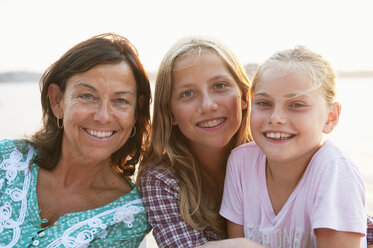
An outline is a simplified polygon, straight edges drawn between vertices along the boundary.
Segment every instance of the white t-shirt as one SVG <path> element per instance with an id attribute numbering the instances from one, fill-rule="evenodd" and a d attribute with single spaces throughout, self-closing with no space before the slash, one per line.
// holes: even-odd
<path id="1" fill-rule="evenodd" d="M 328 228 L 341 231 L 362 233 L 362 247 L 366 247 L 365 233 L 367 215 L 365 205 L 365 186 L 358 169 L 354 163 L 330 141 L 326 141 L 322 147 L 315 153 L 298 184 L 279 213 L 275 216 L 267 190 L 265 173 L 266 157 L 254 142 L 242 145 L 234 149 L 229 157 L 223 197 L 220 214 L 232 222 L 244 226 L 245 237 L 271 248 L 280 247 L 292 248 L 305 247 L 316 247 L 316 242 L 313 231 L 318 228 Z"/>

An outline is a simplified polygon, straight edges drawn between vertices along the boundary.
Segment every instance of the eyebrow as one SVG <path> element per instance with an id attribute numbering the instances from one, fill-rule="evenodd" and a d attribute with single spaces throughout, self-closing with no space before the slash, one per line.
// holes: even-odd
<path id="1" fill-rule="evenodd" d="M 221 74 L 214 76 L 213 77 L 209 79 L 209 81 L 213 81 L 221 79 L 231 80 L 235 80 L 233 76 L 229 73 L 221 73 Z"/>
<path id="2" fill-rule="evenodd" d="M 74 88 L 80 87 L 80 86 L 88 88 L 96 92 L 97 92 L 97 89 L 89 84 L 81 81 L 77 81 L 74 86 Z M 136 96 L 135 95 L 132 91 L 126 90 L 121 91 L 115 92 L 116 95 L 129 94 Z"/>
<path id="3" fill-rule="evenodd" d="M 96 88 L 95 88 L 92 86 L 86 83 L 81 81 L 77 81 L 74 86 L 74 88 L 76 88 L 80 86 L 88 88 L 92 90 L 97 91 Z"/>
<path id="4" fill-rule="evenodd" d="M 236 82 L 235 78 L 230 74 L 228 73 L 222 73 L 220 74 L 212 77 L 206 82 L 212 82 L 218 80 L 234 80 L 232 81 Z M 176 90 L 190 87 L 191 86 L 195 84 L 188 82 L 181 82 L 180 85 L 174 88 Z"/>
<path id="5" fill-rule="evenodd" d="M 288 94 L 287 94 L 283 97 L 288 98 L 292 98 L 300 96 L 305 96 L 307 95 L 303 93 L 305 92 L 300 92 L 300 91 L 298 92 L 292 92 Z M 270 95 L 263 91 L 259 91 L 253 95 L 256 96 L 260 96 L 267 97 L 271 97 Z"/>

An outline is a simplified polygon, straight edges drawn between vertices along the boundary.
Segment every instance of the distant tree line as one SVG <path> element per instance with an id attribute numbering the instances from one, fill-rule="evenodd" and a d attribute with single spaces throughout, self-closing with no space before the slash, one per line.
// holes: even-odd
<path id="1" fill-rule="evenodd" d="M 17 71 L 19 72 L 10 72 L 0 73 L 0 83 L 3 82 L 38 82 L 40 79 L 42 74 L 40 73 L 21 71 Z M 337 74 L 338 77 L 373 77 L 373 71 L 367 71 L 369 70 L 365 71 L 338 71 Z M 245 65 L 245 68 L 249 78 L 252 79 L 259 64 L 255 63 L 249 63 Z M 154 82 L 156 78 L 156 73 L 154 72 L 148 72 L 148 74 L 150 81 Z"/>
<path id="2" fill-rule="evenodd" d="M 29 82 L 27 81 L 34 82 L 38 82 L 39 81 L 42 74 L 41 73 L 29 72 L 20 71 L 16 72 L 10 72 L 0 73 L 0 82 Z"/>

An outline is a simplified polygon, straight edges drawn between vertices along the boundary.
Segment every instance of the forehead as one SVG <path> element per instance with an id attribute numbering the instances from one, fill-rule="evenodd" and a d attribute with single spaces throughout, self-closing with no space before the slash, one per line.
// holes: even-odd
<path id="1" fill-rule="evenodd" d="M 308 76 L 300 70 L 295 70 L 285 71 L 279 68 L 268 68 L 263 72 L 261 77 L 256 83 L 254 89 L 254 94 L 265 93 L 269 95 L 289 95 L 295 96 L 308 94 L 313 92 L 317 92 L 320 87 L 316 86 Z"/>
<path id="2" fill-rule="evenodd" d="M 219 55 L 214 51 L 210 49 L 206 48 L 196 47 L 198 48 L 194 48 L 179 56 L 176 59 L 173 66 L 173 71 L 176 71 L 184 69 L 191 67 L 195 64 L 201 62 L 213 62 L 225 65 L 225 63 Z"/>
<path id="3" fill-rule="evenodd" d="M 85 72 L 75 74 L 70 77 L 67 82 L 67 86 L 70 87 L 76 86 L 78 82 L 82 82 L 86 84 L 93 85 L 96 87 L 104 87 L 108 89 L 111 87 L 119 87 L 123 86 L 132 88 L 136 88 L 136 81 L 132 70 L 128 63 L 124 62 L 113 64 L 100 64 L 95 66 L 89 70 Z"/>

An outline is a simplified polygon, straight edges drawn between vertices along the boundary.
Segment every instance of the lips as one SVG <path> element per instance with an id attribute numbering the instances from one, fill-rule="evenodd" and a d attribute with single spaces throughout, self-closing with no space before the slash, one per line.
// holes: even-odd
<path id="1" fill-rule="evenodd" d="M 220 125 L 221 124 L 227 119 L 225 118 L 220 118 L 218 119 L 217 119 L 205 121 L 198 123 L 198 126 L 204 128 L 213 128 Z"/>
<path id="2" fill-rule="evenodd" d="M 113 135 L 114 133 L 114 131 L 100 131 L 88 129 L 85 130 L 92 136 L 99 138 L 107 138 Z"/>
<path id="3" fill-rule="evenodd" d="M 268 138 L 276 140 L 283 140 L 291 138 L 295 136 L 296 135 L 288 133 L 282 132 L 267 132 L 263 134 Z"/>

